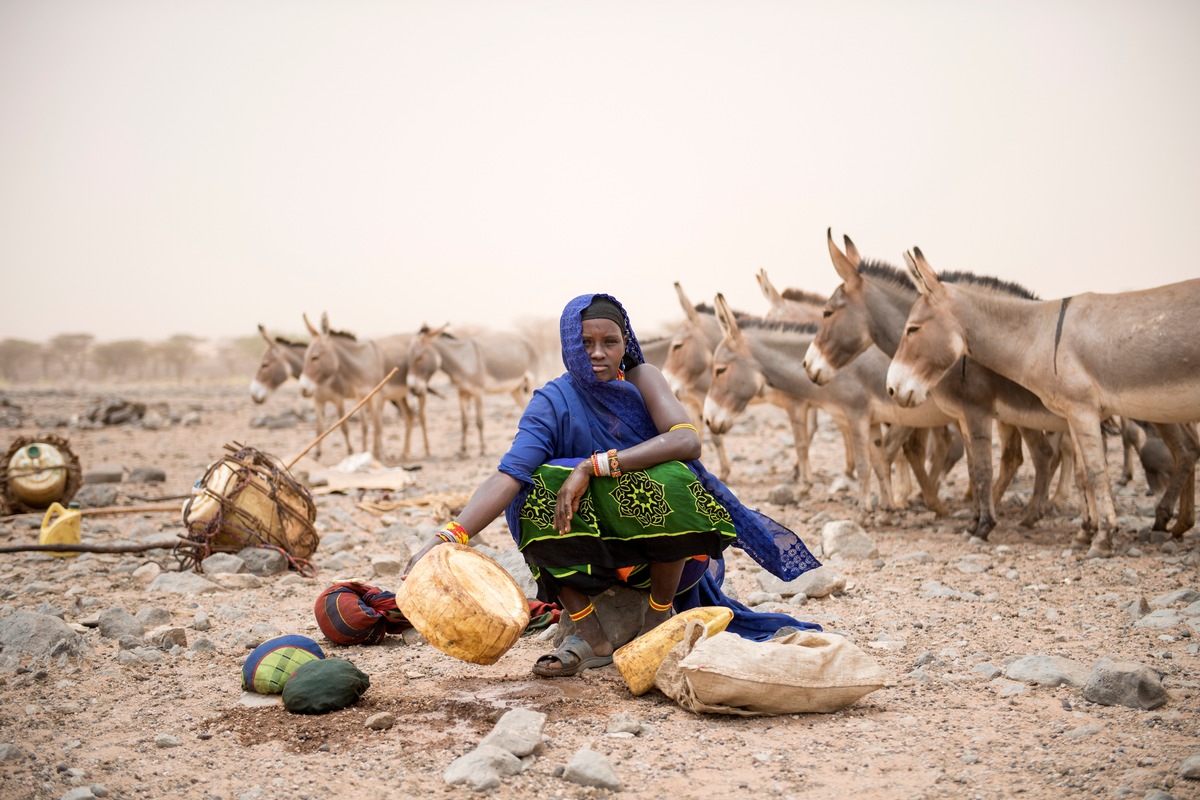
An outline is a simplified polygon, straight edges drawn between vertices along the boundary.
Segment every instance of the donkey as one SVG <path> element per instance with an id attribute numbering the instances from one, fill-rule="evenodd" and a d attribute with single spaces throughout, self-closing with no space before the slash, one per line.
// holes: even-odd
<path id="1" fill-rule="evenodd" d="M 382 403 L 389 400 L 399 409 L 405 421 L 405 440 L 402 458 L 409 456 L 413 412 L 407 401 L 407 336 L 402 334 L 377 340 L 369 339 L 360 341 L 353 333 L 330 329 L 327 314 L 322 313 L 321 330 L 315 329 L 304 314 L 304 322 L 312 337 L 305 354 L 305 362 L 301 377 L 301 391 L 311 397 L 320 387 L 347 400 L 359 400 L 371 391 L 395 367 L 398 371 L 379 392 L 366 403 L 366 416 L 372 429 L 373 452 L 382 462 L 384 458 L 382 443 Z M 420 418 L 424 433 L 424 417 Z"/>
<path id="2" fill-rule="evenodd" d="M 483 394 L 488 393 L 510 393 L 520 410 L 525 408 L 537 384 L 538 353 L 528 339 L 515 333 L 498 332 L 479 337 L 458 338 L 446 332 L 447 324 L 434 330 L 424 325 L 410 343 L 408 353 L 409 366 L 408 383 L 411 390 L 423 403 L 423 396 L 429 390 L 429 381 L 439 369 L 445 373 L 458 391 L 461 417 L 461 443 L 459 454 L 465 456 L 467 452 L 468 406 L 473 402 L 480 454 L 486 454 L 483 433 Z"/>
<path id="3" fill-rule="evenodd" d="M 722 337 L 721 327 L 712 308 L 704 304 L 692 305 L 678 281 L 674 288 L 686 317 L 672 336 L 667 359 L 662 369 L 673 391 L 688 406 L 695 420 L 703 425 L 703 404 L 711 379 L 712 354 Z M 768 390 L 760 399 L 782 408 L 788 414 L 797 454 L 792 477 L 806 489 L 812 480 L 808 453 L 815 426 L 810 423 L 811 405 L 784 393 Z M 723 435 L 709 428 L 720 463 L 720 476 L 724 480 L 732 469 L 724 447 Z M 853 474 L 853 452 L 849 445 L 848 433 L 842 428 L 847 444 L 847 474 Z M 730 312 L 736 317 L 741 316 L 736 312 Z"/>
<path id="4" fill-rule="evenodd" d="M 1089 558 L 1112 555 L 1112 534 L 1117 524 L 1101 430 L 1101 422 L 1112 414 L 1162 423 L 1188 423 L 1200 418 L 1200 320 L 1194 311 L 1200 302 L 1200 278 L 1137 292 L 1110 294 L 1089 293 L 1050 301 L 1035 301 L 997 295 L 982 295 L 940 280 L 917 247 L 904 257 L 921 296 L 912 306 L 887 378 L 887 392 L 903 407 L 923 403 L 930 389 L 966 355 L 1034 392 L 1048 409 L 1066 418 L 1075 451 L 1085 470 L 1086 513 L 1077 544 L 1089 544 Z M 1199 450 L 1185 433 L 1177 439 L 1176 463 L 1193 468 Z M 1194 494 L 1194 473 L 1188 491 Z"/>
<path id="5" fill-rule="evenodd" d="M 996 525 L 995 508 L 1021 461 L 1018 433 L 1028 443 L 1035 470 L 1035 489 L 1020 524 L 1029 528 L 1045 514 L 1055 451 L 1042 431 L 1067 432 L 1066 420 L 1048 411 L 1034 393 L 965 357 L 960 367 L 946 374 L 929 393 L 936 404 L 954 418 L 966 436 L 968 464 L 974 513 L 967 533 L 984 540 Z M 804 356 L 806 374 L 818 384 L 826 383 L 841 368 L 873 345 L 894 357 L 908 312 L 919 295 L 906 274 L 882 262 L 863 261 L 852 241 L 845 235 L 845 254 L 836 246 L 828 229 L 827 242 L 833 266 L 843 281 L 827 301 L 816 336 Z M 954 281 L 973 284 L 989 291 L 1008 291 L 1033 300 L 1033 294 L 1016 286 L 956 272 Z M 1000 476 L 992 487 L 992 451 L 993 419 L 1000 423 L 1004 438 Z M 1070 489 L 1068 460 L 1059 484 L 1060 494 Z M 1055 499 L 1061 505 L 1065 497 Z"/>
<path id="6" fill-rule="evenodd" d="M 669 338 L 665 360 L 660 367 L 672 390 L 688 409 L 696 425 L 703 427 L 703 404 L 709 380 L 712 349 L 720 339 L 720 329 L 713 316 L 704 314 L 700 307 L 693 306 L 678 281 L 673 286 L 684 313 L 684 319 Z M 731 471 L 731 462 L 726 452 L 722 435 L 710 430 L 709 433 L 719 460 L 718 476 L 723 480 L 727 479 Z M 806 462 L 803 470 L 806 481 L 808 471 Z M 801 447 L 797 438 L 798 452 Z"/>
<path id="7" fill-rule="evenodd" d="M 764 317 L 769 320 L 781 320 L 804 324 L 819 324 L 826 298 L 814 293 L 796 289 L 787 288 L 781 293 L 771 282 L 765 269 L 761 269 L 755 276 L 758 284 L 771 309 Z"/>
<path id="8" fill-rule="evenodd" d="M 886 509 L 894 509 L 889 460 L 884 456 L 879 427 L 885 423 L 899 427 L 902 442 L 913 429 L 948 425 L 953 420 L 930 402 L 916 409 L 900 409 L 888 400 L 883 388 L 888 359 L 876 349 L 864 354 L 824 386 L 817 386 L 806 376 L 799 359 L 812 340 L 816 326 L 733 317 L 723 296 L 718 294 L 715 302 L 723 336 L 713 355 L 712 379 L 705 403 L 705 422 L 711 429 L 725 433 L 751 400 L 770 388 L 818 406 L 849 429 L 859 478 L 859 516 L 866 519 L 871 510 L 870 471 L 873 467 L 881 486 L 880 499 Z M 925 469 L 924 463 L 907 452 L 927 507 L 940 516 L 948 513 Z"/>
<path id="9" fill-rule="evenodd" d="M 299 379 L 303 369 L 306 344 L 293 342 L 281 337 L 270 337 L 260 323 L 257 328 L 267 347 L 261 358 L 258 370 L 250 385 L 250 394 L 256 404 L 264 403 L 269 395 L 290 378 Z M 317 437 L 325 430 L 325 407 L 328 402 L 334 404 L 339 418 L 345 414 L 344 398 L 318 387 L 314 398 Z M 348 453 L 353 453 L 348 427 L 343 426 L 342 431 Z M 363 428 L 363 448 L 367 446 L 366 416 L 360 416 Z M 321 455 L 320 442 L 314 447 L 314 456 L 319 459 Z"/>

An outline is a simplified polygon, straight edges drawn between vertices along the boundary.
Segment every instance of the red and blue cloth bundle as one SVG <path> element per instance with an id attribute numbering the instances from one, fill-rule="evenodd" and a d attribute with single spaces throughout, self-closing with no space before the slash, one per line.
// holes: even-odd
<path id="1" fill-rule="evenodd" d="M 398 633 L 411 627 L 398 608 L 395 599 L 395 594 L 361 582 L 344 582 L 331 585 L 318 596 L 314 610 L 318 625 L 325 636 L 334 643 L 345 645 L 378 643 L 389 633 Z"/>

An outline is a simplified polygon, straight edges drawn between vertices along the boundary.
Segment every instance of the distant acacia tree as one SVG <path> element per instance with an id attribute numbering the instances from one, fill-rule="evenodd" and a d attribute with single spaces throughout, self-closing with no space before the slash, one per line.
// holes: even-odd
<path id="1" fill-rule="evenodd" d="M 145 341 L 136 338 L 96 344 L 92 352 L 92 361 L 104 379 L 112 377 L 125 378 L 129 377 L 140 378 L 145 360 L 150 347 Z"/>
<path id="2" fill-rule="evenodd" d="M 53 361 L 59 365 L 67 375 L 84 376 L 87 367 L 89 350 L 95 338 L 91 333 L 65 333 L 57 335 L 51 339 L 47 346 L 47 351 Z"/>
<path id="3" fill-rule="evenodd" d="M 203 339 L 187 334 L 175 334 L 165 341 L 155 346 L 155 352 L 177 380 L 182 381 L 196 359 L 195 347 Z"/>
<path id="4" fill-rule="evenodd" d="M 12 382 L 19 380 L 26 366 L 38 362 L 42 349 L 42 345 L 34 342 L 15 338 L 8 338 L 0 342 L 0 375 L 5 381 Z"/>

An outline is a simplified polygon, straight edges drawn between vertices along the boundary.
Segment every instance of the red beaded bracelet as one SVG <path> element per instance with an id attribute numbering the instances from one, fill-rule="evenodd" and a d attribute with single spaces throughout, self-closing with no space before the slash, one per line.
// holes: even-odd
<path id="1" fill-rule="evenodd" d="M 456 542 L 460 544 L 467 545 L 469 540 L 469 535 L 463 526 L 455 521 L 450 521 L 435 535 L 447 542 Z"/>

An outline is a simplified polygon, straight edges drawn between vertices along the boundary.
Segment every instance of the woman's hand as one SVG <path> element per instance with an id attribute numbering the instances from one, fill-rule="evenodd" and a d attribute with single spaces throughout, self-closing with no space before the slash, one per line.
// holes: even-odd
<path id="1" fill-rule="evenodd" d="M 437 536 L 435 531 L 429 539 L 410 559 L 401 577 L 402 581 L 408 575 L 415 564 L 430 550 L 434 547 L 444 542 L 444 540 Z"/>
<path id="2" fill-rule="evenodd" d="M 578 508 L 590 484 L 591 470 L 591 460 L 587 459 L 579 464 L 570 474 L 557 493 L 554 517 L 554 527 L 560 534 L 571 532 L 570 522 L 573 515 Z"/>

